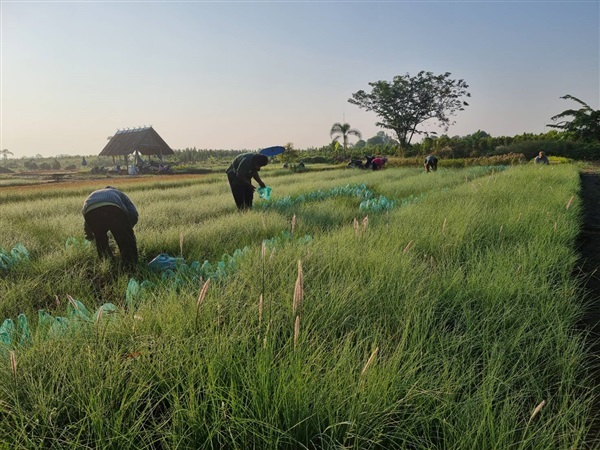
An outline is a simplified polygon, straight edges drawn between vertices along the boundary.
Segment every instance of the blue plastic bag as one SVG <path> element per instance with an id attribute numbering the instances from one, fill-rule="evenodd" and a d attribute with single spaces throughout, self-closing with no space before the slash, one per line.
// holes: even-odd
<path id="1" fill-rule="evenodd" d="M 168 269 L 173 270 L 176 266 L 178 262 L 182 262 L 184 258 L 175 258 L 163 253 L 155 257 L 148 265 L 150 269 L 158 271 L 163 271 Z"/>

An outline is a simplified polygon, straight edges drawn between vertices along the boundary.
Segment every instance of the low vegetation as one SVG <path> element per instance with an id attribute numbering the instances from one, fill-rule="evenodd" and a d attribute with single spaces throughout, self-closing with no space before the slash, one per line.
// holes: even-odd
<path id="1" fill-rule="evenodd" d="M 246 247 L 230 272 L 208 279 L 166 277 L 141 266 L 133 278 L 143 286 L 134 303 L 127 301 L 131 278 L 97 259 L 93 246 L 84 244 L 80 209 L 86 193 L 105 184 L 38 188 L 23 192 L 9 188 L 0 190 L 2 241 L 5 250 L 20 242 L 29 250 L 30 260 L 0 274 L 0 320 L 24 313 L 31 327 L 31 340 L 0 346 L 0 448 L 290 448 L 457 448 L 567 449 L 593 447 L 590 428 L 594 390 L 586 366 L 585 337 L 574 330 L 585 303 L 582 286 L 571 276 L 576 259 L 575 244 L 581 217 L 577 168 L 572 165 L 446 168 L 442 164 L 436 173 L 425 174 L 421 167 L 392 167 L 382 171 L 334 170 L 295 173 L 268 166 L 261 177 L 273 188 L 272 206 L 257 199 L 253 212 L 238 213 L 222 173 L 181 180 L 162 177 L 120 185 L 139 208 L 140 221 L 136 229 L 142 260 L 146 263 L 160 253 L 183 257 L 188 264 L 218 261 Z M 395 201 L 394 208 L 378 212 L 360 210 L 361 198 L 339 195 L 277 208 L 275 199 L 365 183 L 369 191 Z M 50 336 L 36 321 L 41 308 L 54 317 L 74 314 L 71 296 L 93 311 L 110 301 L 117 309 L 89 322 L 82 319 L 63 333 Z"/>

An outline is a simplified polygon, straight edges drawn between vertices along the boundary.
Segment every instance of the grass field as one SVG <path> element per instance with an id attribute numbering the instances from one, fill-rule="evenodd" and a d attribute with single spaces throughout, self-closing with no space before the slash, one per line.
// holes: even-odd
<path id="1" fill-rule="evenodd" d="M 223 174 L 111 184 L 126 191 L 141 215 L 135 230 L 143 264 L 161 252 L 183 257 L 188 265 L 168 276 L 152 273 L 142 264 L 134 275 L 142 290 L 132 293 L 130 277 L 97 258 L 94 247 L 84 244 L 81 205 L 89 192 L 107 183 L 0 190 L 1 244 L 6 250 L 21 242 L 30 253 L 30 259 L 0 274 L 0 320 L 25 314 L 32 332 L 29 340 L 17 332 L 10 345 L 0 346 L 0 448 L 111 448 L 120 449 L 191 448 L 517 449 L 557 449 L 596 448 L 590 434 L 594 388 L 587 371 L 584 338 L 575 328 L 583 309 L 583 287 L 571 276 L 577 257 L 575 242 L 582 217 L 577 167 L 567 164 L 539 167 L 442 169 L 429 175 L 415 168 L 391 168 L 380 172 L 340 170 L 295 174 L 267 168 L 261 176 L 274 189 L 270 204 L 256 199 L 253 211 L 238 214 Z M 361 199 L 340 189 L 362 185 L 373 196 L 388 199 L 392 208 L 380 210 L 360 209 Z M 37 318 L 41 308 L 53 317 L 72 317 L 66 327 L 52 333 Z M 117 310 L 86 321 L 74 299 L 93 312 L 108 302 Z M 206 281 L 208 272 L 191 268 L 194 261 L 219 269 Z M 316 191 L 323 193 L 319 200 L 310 200 Z"/>

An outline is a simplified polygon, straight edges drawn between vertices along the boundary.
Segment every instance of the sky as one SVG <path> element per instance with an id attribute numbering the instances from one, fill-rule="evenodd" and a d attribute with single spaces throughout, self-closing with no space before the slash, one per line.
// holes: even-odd
<path id="1" fill-rule="evenodd" d="M 447 72 L 469 84 L 470 106 L 458 113 L 446 134 L 463 136 L 482 129 L 494 136 L 511 136 L 523 133 L 544 133 L 553 116 L 579 104 L 559 98 L 569 93 L 599 110 L 600 106 L 600 1 L 118 1 L 0 1 L 0 149 L 8 149 L 17 157 L 98 154 L 118 129 L 152 125 L 171 148 L 225 149 L 252 150 L 291 142 L 298 150 L 330 144 L 330 128 L 338 121 L 360 130 L 365 140 L 383 130 L 394 138 L 393 132 L 376 126 L 379 117 L 348 102 L 354 92 L 371 89 L 368 83 L 408 74 L 412 76 L 423 70 L 439 74 Z M 445 132 L 433 124 L 427 125 L 429 131 Z"/>

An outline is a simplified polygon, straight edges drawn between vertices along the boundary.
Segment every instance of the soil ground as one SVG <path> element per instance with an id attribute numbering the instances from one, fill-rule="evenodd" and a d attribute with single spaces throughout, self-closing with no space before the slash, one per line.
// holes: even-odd
<path id="1" fill-rule="evenodd" d="M 107 184 L 116 183 L 120 186 L 127 184 L 133 184 L 156 181 L 157 177 L 161 180 L 174 181 L 178 181 L 206 176 L 206 174 L 173 174 L 169 175 L 115 176 L 100 175 L 98 176 L 86 176 L 85 178 L 73 179 L 66 178 L 66 179 L 48 181 L 40 180 L 33 184 L 13 184 L 5 186 L 0 186 L 0 190 L 4 191 L 8 191 L 12 190 L 20 192 L 42 190 L 48 189 L 49 184 L 54 189 L 69 189 L 87 186 L 97 188 L 97 184 Z"/>
<path id="2" fill-rule="evenodd" d="M 580 258 L 575 274 L 583 280 L 586 293 L 586 300 L 585 311 L 580 324 L 581 328 L 589 332 L 588 339 L 588 344 L 591 350 L 590 357 L 591 369 L 590 373 L 596 383 L 596 393 L 600 392 L 600 243 L 600 162 L 589 166 L 580 172 L 581 186 L 581 194 L 583 205 L 583 221 L 578 240 L 578 246 Z M 597 442 L 600 438 L 600 394 L 597 394 L 594 415 L 593 436 L 589 436 L 593 442 Z"/>

